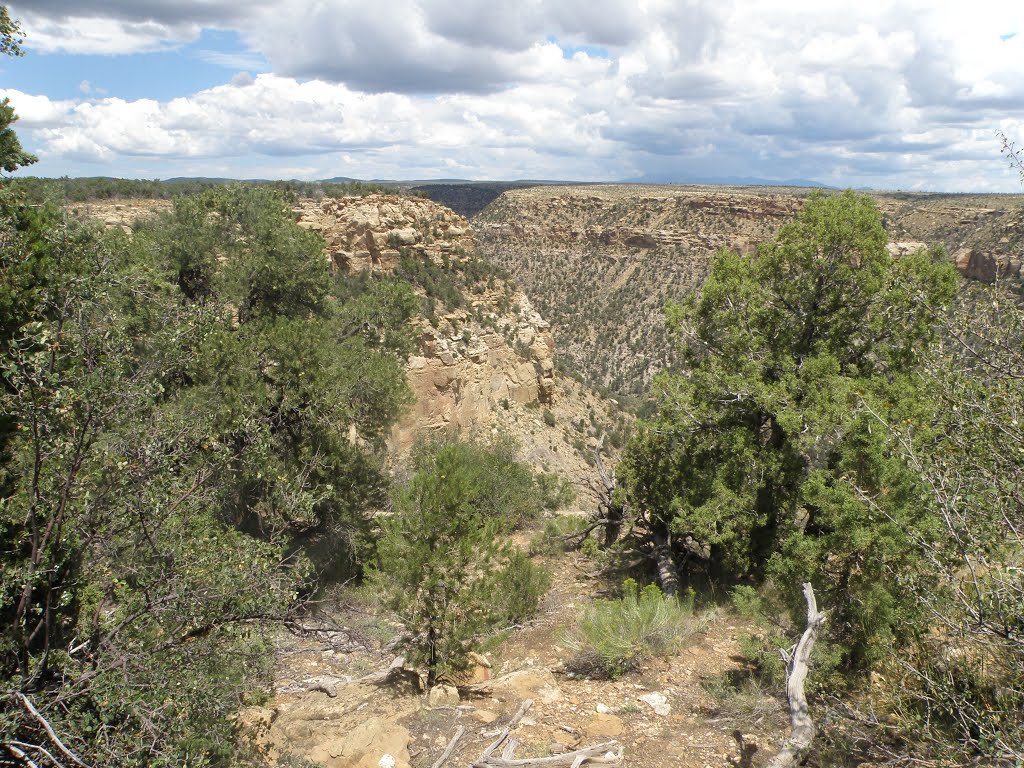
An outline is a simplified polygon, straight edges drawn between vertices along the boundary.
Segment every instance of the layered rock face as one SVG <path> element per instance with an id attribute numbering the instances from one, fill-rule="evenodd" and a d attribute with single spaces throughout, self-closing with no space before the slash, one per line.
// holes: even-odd
<path id="1" fill-rule="evenodd" d="M 335 267 L 344 271 L 371 270 L 391 273 L 398 265 L 402 249 L 407 249 L 417 257 L 440 264 L 445 255 L 454 258 L 463 258 L 476 247 L 468 221 L 453 212 L 427 199 L 393 195 L 371 195 L 364 197 L 325 198 L 319 201 L 305 201 L 297 210 L 300 225 L 316 231 L 324 238 L 328 256 Z"/>
<path id="2" fill-rule="evenodd" d="M 485 256 L 509 270 L 555 328 L 559 356 L 590 383 L 627 394 L 644 393 L 654 373 L 672 363 L 672 347 L 664 325 L 663 308 L 667 300 L 679 300 L 703 280 L 711 256 L 722 247 L 747 254 L 795 216 L 811 191 L 807 189 L 600 185 L 568 187 L 546 186 L 509 190 L 473 219 Z M 875 194 L 891 239 L 889 249 L 896 257 L 930 245 L 944 245 L 965 277 L 990 281 L 998 276 L 1019 278 L 1024 240 L 1024 214 L 1019 196 Z"/>
<path id="3" fill-rule="evenodd" d="M 417 432 L 492 427 L 492 414 L 503 404 L 548 404 L 555 400 L 553 342 L 549 324 L 536 312 L 523 292 L 478 286 L 479 293 L 467 292 L 468 307 L 443 309 L 433 323 L 424 318 L 416 319 L 420 352 L 409 359 L 408 378 L 416 403 L 395 428 L 392 438 L 398 452 L 409 448 Z M 397 269 L 402 254 L 417 260 L 427 260 L 440 267 L 475 257 L 476 245 L 467 220 L 426 199 L 378 195 L 306 202 L 297 209 L 300 225 L 316 231 L 324 238 L 327 254 L 336 268 L 347 271 L 373 270 L 388 273 Z"/>
<path id="4" fill-rule="evenodd" d="M 408 380 L 416 402 L 393 429 L 390 442 L 393 452 L 400 455 L 409 449 L 419 433 L 461 432 L 480 435 L 505 434 L 519 442 L 522 457 L 538 469 L 555 472 L 573 481 L 584 498 L 589 494 L 586 479 L 594 473 L 586 463 L 599 433 L 622 423 L 615 407 L 571 379 L 555 375 L 552 329 L 523 292 L 500 278 L 467 283 L 461 287 L 463 302 L 459 307 L 438 306 L 434 318 L 416 318 L 420 349 L 408 361 Z M 322 235 L 328 255 L 336 269 L 392 272 L 404 257 L 456 272 L 459 265 L 480 257 L 469 223 L 452 211 L 426 199 L 384 195 L 305 201 L 295 209 L 300 224 Z"/>

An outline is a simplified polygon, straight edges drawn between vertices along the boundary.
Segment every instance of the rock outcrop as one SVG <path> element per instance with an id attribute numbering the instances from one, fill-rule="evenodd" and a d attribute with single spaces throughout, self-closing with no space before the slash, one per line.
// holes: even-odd
<path id="1" fill-rule="evenodd" d="M 391 195 L 365 195 L 304 202 L 297 210 L 300 225 L 318 232 L 324 239 L 328 257 L 336 268 L 346 271 L 369 270 L 391 272 L 397 267 L 403 249 L 410 249 L 415 257 L 440 263 L 444 257 L 465 259 L 467 252 L 475 250 L 475 243 L 467 221 L 453 212 L 425 198 Z"/>
<path id="2" fill-rule="evenodd" d="M 672 363 L 672 347 L 664 326 L 664 303 L 684 297 L 701 283 L 711 256 L 722 247 L 748 254 L 800 211 L 811 190 L 790 188 L 739 188 L 700 186 L 589 185 L 585 186 L 541 186 L 507 191 L 473 219 L 485 256 L 509 270 L 554 328 L 559 356 L 591 384 L 634 395 L 644 393 L 654 373 Z M 943 245 L 966 277 L 988 281 L 999 277 L 1019 279 L 1024 248 L 1024 211 L 1019 197 L 878 193 L 874 195 L 890 237 L 889 252 L 898 257 L 932 245 Z"/>
<path id="3" fill-rule="evenodd" d="M 517 289 L 493 283 L 465 287 L 466 306 L 445 309 L 433 322 L 424 317 L 417 320 L 420 350 L 409 359 L 408 378 L 416 401 L 411 411 L 405 415 L 392 433 L 393 446 L 400 452 L 410 447 L 416 432 L 491 428 L 497 409 L 517 404 L 551 405 L 556 397 L 554 374 L 554 345 L 549 324 L 534 310 L 528 298 Z M 296 209 L 300 225 L 316 231 L 324 238 L 327 253 L 335 268 L 347 271 L 395 271 L 403 255 L 447 269 L 457 262 L 476 258 L 477 247 L 467 220 L 427 199 L 384 195 L 308 201 Z"/>
<path id="4" fill-rule="evenodd" d="M 391 272 L 404 257 L 461 275 L 461 307 L 438 306 L 434 317 L 417 318 L 418 350 L 408 359 L 408 380 L 416 401 L 392 431 L 390 445 L 399 457 L 410 448 L 418 434 L 458 431 L 480 435 L 508 434 L 520 444 L 522 458 L 540 470 L 555 472 L 573 481 L 579 493 L 590 495 L 587 480 L 593 473 L 587 463 L 599 433 L 622 423 L 616 407 L 570 378 L 556 376 L 552 329 L 523 292 L 504 279 L 475 279 L 463 277 L 473 272 L 466 263 L 481 258 L 468 220 L 427 199 L 387 195 L 305 201 L 295 209 L 299 224 L 323 236 L 327 254 L 336 270 Z"/>

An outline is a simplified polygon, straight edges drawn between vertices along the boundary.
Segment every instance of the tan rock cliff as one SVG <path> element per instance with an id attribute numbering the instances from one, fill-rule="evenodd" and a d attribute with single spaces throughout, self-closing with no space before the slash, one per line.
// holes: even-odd
<path id="1" fill-rule="evenodd" d="M 620 419 L 615 407 L 572 380 L 555 374 L 552 330 L 523 292 L 500 280 L 465 285 L 463 307 L 439 307 L 433 322 L 421 317 L 416 322 L 419 349 L 408 361 L 408 380 L 416 402 L 391 432 L 390 446 L 398 456 L 409 450 L 418 434 L 460 432 L 479 435 L 509 434 L 519 442 L 523 458 L 540 470 L 557 472 L 573 481 L 584 498 L 588 495 L 586 480 L 593 474 L 586 462 L 599 433 Z M 429 261 L 440 268 L 477 258 L 477 246 L 468 221 L 446 208 L 425 199 L 384 195 L 305 201 L 295 209 L 300 225 L 319 233 L 325 240 L 327 254 L 336 269 L 391 272 L 403 257 Z"/>

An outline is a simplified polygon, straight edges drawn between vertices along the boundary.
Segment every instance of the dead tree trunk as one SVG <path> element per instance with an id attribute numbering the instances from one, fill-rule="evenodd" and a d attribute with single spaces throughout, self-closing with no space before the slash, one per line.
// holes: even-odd
<path id="1" fill-rule="evenodd" d="M 608 548 L 617 541 L 621 531 L 625 516 L 624 506 L 616 502 L 614 495 L 616 485 L 614 477 L 608 473 L 601 456 L 605 436 L 603 433 L 594 449 L 594 465 L 599 475 L 600 485 L 592 484 L 598 496 L 598 509 L 597 520 L 601 521 L 604 528 L 604 547 Z"/>
<path id="2" fill-rule="evenodd" d="M 660 532 L 653 532 L 652 537 L 654 544 L 654 557 L 657 569 L 659 583 L 662 591 L 666 596 L 675 597 L 679 591 L 679 579 L 676 565 L 668 535 Z"/>
<path id="3" fill-rule="evenodd" d="M 826 618 L 826 614 L 818 612 L 814 593 L 811 583 L 803 583 L 803 590 L 807 604 L 807 626 L 798 644 L 790 652 L 780 651 L 787 664 L 787 693 L 790 706 L 792 730 L 791 734 L 768 764 L 767 768 L 791 768 L 803 760 L 815 736 L 816 730 L 809 713 L 804 687 L 809 667 L 809 660 L 819 628 Z"/>

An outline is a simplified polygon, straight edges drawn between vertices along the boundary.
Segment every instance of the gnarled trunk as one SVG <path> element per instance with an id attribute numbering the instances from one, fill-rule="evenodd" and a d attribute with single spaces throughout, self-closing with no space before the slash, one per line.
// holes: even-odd
<path id="1" fill-rule="evenodd" d="M 792 730 L 791 734 L 768 764 L 767 768 L 789 768 L 799 763 L 806 754 L 815 736 L 816 730 L 809 713 L 804 687 L 809 668 L 809 660 L 819 627 L 824 621 L 827 614 L 818 612 L 811 583 L 803 583 L 803 589 L 807 605 L 807 626 L 799 642 L 791 653 L 781 651 L 788 667 L 787 680 L 787 692 L 790 706 Z"/>

